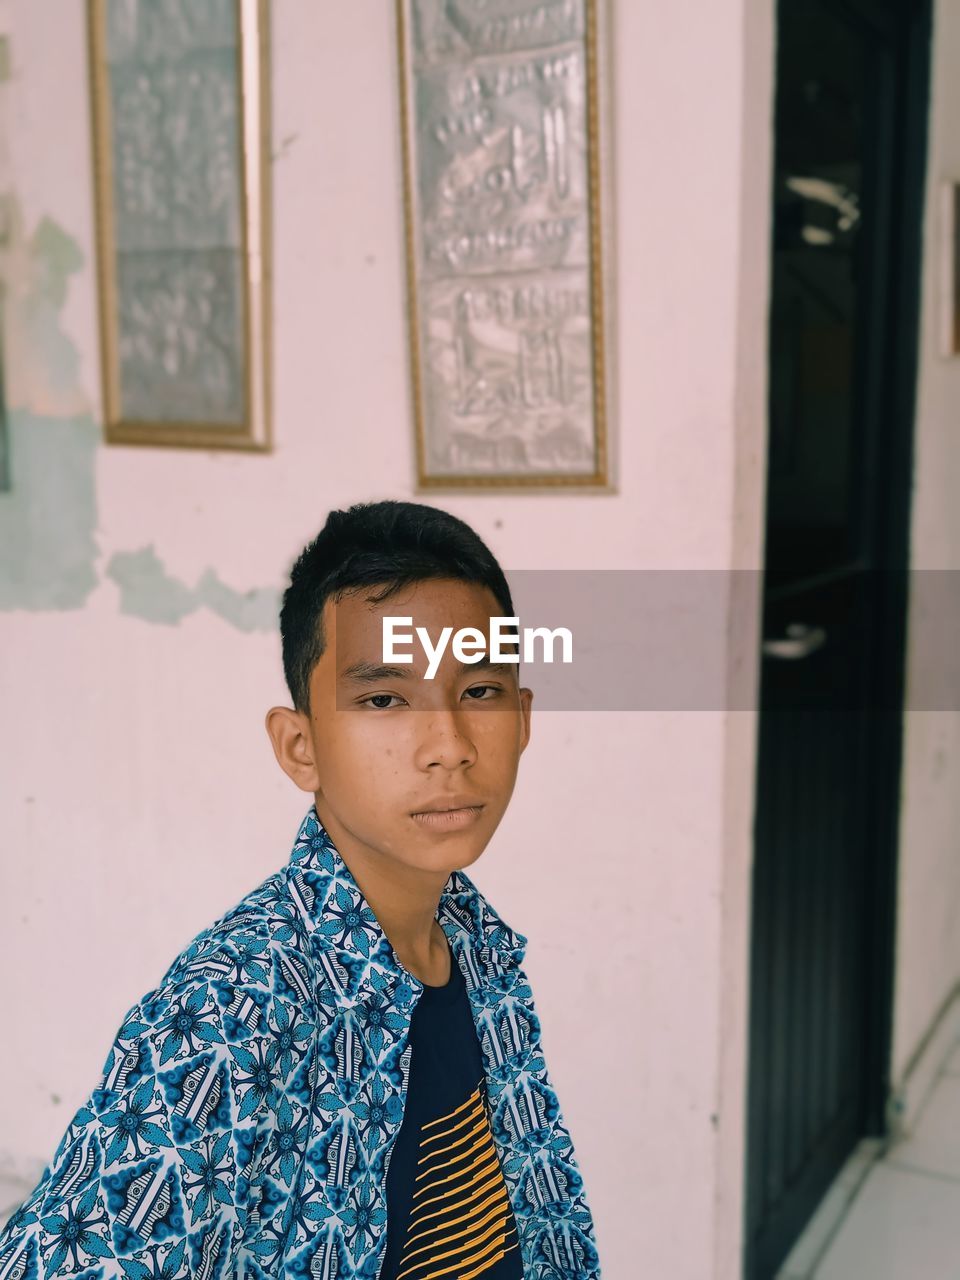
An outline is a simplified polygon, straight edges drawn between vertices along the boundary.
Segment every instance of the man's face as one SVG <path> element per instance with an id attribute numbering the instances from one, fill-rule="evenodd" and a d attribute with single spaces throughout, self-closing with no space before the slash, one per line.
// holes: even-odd
<path id="1" fill-rule="evenodd" d="M 309 733 L 320 786 L 315 794 L 318 812 L 338 846 L 384 855 L 410 867 L 438 873 L 466 867 L 478 858 L 494 834 L 513 792 L 520 756 L 529 739 L 532 690 L 519 687 L 517 664 L 490 664 L 490 618 L 502 615 L 502 608 L 487 587 L 449 579 L 420 581 L 377 604 L 367 603 L 375 588 L 325 603 L 323 618 L 325 652 L 311 673 Z M 486 638 L 483 663 L 461 664 L 449 642 L 432 679 L 424 678 L 430 662 L 415 632 L 423 626 L 435 647 L 444 628 L 476 628 Z M 384 661 L 383 619 L 388 615 L 413 618 L 398 629 L 415 637 L 412 644 L 398 646 L 397 652 L 413 655 L 411 665 Z M 416 816 L 435 805 L 476 807 L 479 811 L 443 817 Z M 507 640 L 503 648 L 512 653 L 518 648 Z"/>

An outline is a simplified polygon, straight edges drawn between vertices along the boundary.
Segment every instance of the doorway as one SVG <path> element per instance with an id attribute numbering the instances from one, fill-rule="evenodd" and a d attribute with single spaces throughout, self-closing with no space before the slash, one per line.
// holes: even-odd
<path id="1" fill-rule="evenodd" d="M 929 0 L 778 0 L 771 295 L 769 327 L 770 396 L 763 637 L 753 871 L 744 1280 L 771 1280 L 859 1139 L 884 1134 L 889 1071 L 908 548 L 931 20 Z"/>

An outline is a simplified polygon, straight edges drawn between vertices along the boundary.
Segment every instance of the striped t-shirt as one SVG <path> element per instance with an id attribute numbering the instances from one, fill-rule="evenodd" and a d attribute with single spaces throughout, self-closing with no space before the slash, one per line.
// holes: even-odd
<path id="1" fill-rule="evenodd" d="M 450 979 L 441 987 L 425 985 L 412 1016 L 410 1029 L 411 1061 L 403 1121 L 391 1152 L 387 1178 L 387 1249 L 379 1280 L 522 1280 L 522 1266 L 516 1225 L 490 1129 L 483 1062 L 462 971 L 452 953 Z"/>

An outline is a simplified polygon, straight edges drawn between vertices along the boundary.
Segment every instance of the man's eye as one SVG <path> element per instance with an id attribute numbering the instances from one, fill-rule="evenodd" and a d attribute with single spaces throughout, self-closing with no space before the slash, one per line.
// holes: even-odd
<path id="1" fill-rule="evenodd" d="M 376 699 L 380 699 L 402 701 L 397 695 L 378 694 L 376 695 L 371 695 L 367 698 L 360 700 L 360 705 L 373 705 Z M 389 708 L 378 704 L 374 709 L 384 710 Z"/>
<path id="2" fill-rule="evenodd" d="M 502 692 L 501 686 L 487 685 L 474 686 L 465 691 L 468 694 L 472 695 L 489 690 L 493 698 L 497 696 Z M 479 701 L 482 700 L 491 700 L 478 697 L 471 697 L 471 700 Z"/>

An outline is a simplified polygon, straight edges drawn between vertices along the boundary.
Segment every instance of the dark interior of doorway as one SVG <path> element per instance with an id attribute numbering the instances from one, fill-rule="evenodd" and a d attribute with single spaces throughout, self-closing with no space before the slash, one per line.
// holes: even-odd
<path id="1" fill-rule="evenodd" d="M 926 160 L 931 14 L 930 0 L 779 0 L 772 300 L 770 329 L 771 405 L 764 617 L 765 659 L 762 679 L 751 972 L 751 1028 L 744 1267 L 745 1280 L 771 1280 L 859 1138 L 884 1134 L 889 1088 L 908 557 Z M 837 1012 L 856 1025 L 840 1034 L 812 976 L 832 901 L 857 914 L 832 919 L 847 951 Z M 805 318 L 793 324 L 787 270 L 800 277 L 810 305 Z M 844 836 L 811 818 L 813 804 L 834 804 Z M 832 110 L 824 95 L 838 88 L 846 104 L 863 101 L 867 118 Z M 817 1057 L 829 1052 L 843 1064 L 828 1082 Z M 832 791 L 826 786 L 855 755 L 856 765 Z M 791 176 L 817 180 L 786 193 L 782 185 Z M 845 173 L 854 140 L 864 164 Z M 813 655 L 799 663 L 771 659 L 790 652 Z M 843 254 L 855 284 L 844 294 Z M 834 886 L 828 879 L 843 858 L 848 862 Z M 800 236 L 827 252 L 806 254 Z M 833 30 L 837 43 L 824 46 L 824 33 Z M 791 633 L 797 622 L 822 624 Z M 859 208 L 848 218 L 851 192 Z"/>

